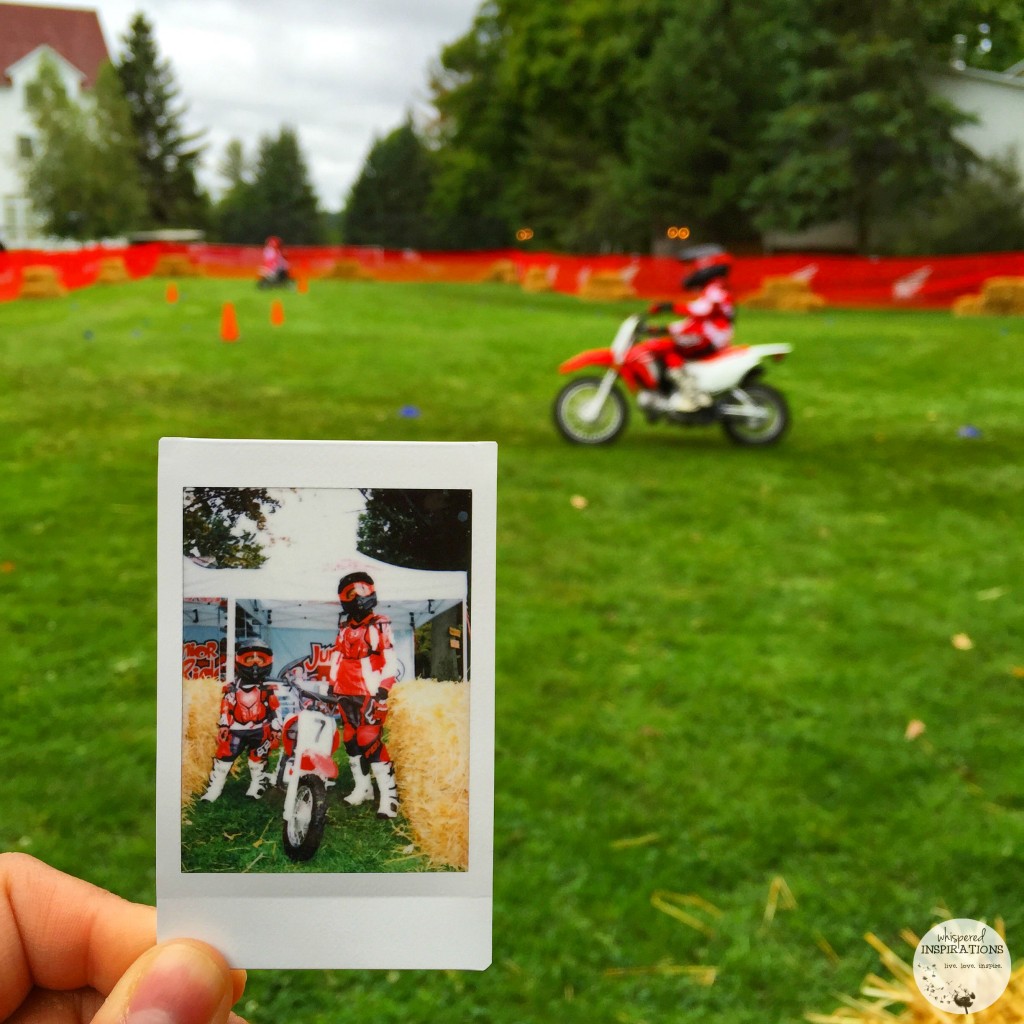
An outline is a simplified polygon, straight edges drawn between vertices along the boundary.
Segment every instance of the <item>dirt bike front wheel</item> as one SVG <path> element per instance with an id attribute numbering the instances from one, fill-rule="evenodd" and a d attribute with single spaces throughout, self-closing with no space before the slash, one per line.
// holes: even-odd
<path id="1" fill-rule="evenodd" d="M 788 405 L 783 395 L 775 389 L 763 383 L 751 383 L 742 388 L 748 410 L 742 413 L 728 413 L 723 416 L 722 425 L 727 436 L 735 443 L 746 446 L 767 446 L 779 441 L 788 428 L 790 421 Z M 729 405 L 735 404 L 730 400 Z"/>
<path id="2" fill-rule="evenodd" d="M 326 820 L 327 806 L 326 788 L 322 779 L 315 775 L 307 774 L 298 779 L 294 808 L 291 816 L 284 821 L 282 838 L 285 853 L 292 861 L 306 861 L 314 856 L 322 840 Z"/>
<path id="3" fill-rule="evenodd" d="M 553 410 L 555 424 L 562 436 L 573 443 L 592 445 L 612 443 L 622 432 L 628 421 L 628 405 L 618 388 L 612 387 L 599 410 L 591 409 L 592 403 L 599 395 L 603 378 L 587 376 L 573 379 L 561 389 L 556 398 Z"/>

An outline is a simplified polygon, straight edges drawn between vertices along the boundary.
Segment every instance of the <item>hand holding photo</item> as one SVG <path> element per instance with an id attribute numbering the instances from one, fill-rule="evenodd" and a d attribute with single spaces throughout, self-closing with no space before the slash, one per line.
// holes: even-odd
<path id="1" fill-rule="evenodd" d="M 238 967 L 486 967 L 490 957 L 491 841 L 493 771 L 493 654 L 495 446 L 488 444 L 384 444 L 164 440 L 160 468 L 160 652 L 158 818 L 158 905 L 162 938 L 190 932 L 218 945 Z M 387 942 L 362 944 L 354 920 L 379 920 Z M 270 932 L 257 924 L 270 916 L 284 924 Z"/>

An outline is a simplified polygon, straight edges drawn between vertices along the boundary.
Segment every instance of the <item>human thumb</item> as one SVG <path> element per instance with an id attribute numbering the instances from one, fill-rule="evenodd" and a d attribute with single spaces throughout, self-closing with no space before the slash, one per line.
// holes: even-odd
<path id="1" fill-rule="evenodd" d="M 93 1019 L 92 1024 L 226 1024 L 232 1006 L 244 989 L 245 977 L 243 972 L 232 972 L 221 954 L 207 944 L 192 940 L 173 940 L 150 949 L 136 960 L 119 981 Z"/>

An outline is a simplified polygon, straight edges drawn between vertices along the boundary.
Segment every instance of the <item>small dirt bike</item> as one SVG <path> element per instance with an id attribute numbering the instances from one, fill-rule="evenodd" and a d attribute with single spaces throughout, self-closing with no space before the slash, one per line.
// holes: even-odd
<path id="1" fill-rule="evenodd" d="M 561 364 L 560 373 L 572 373 L 583 368 L 605 369 L 604 374 L 575 377 L 560 390 L 553 405 L 554 421 L 561 434 L 572 443 L 595 445 L 613 442 L 622 432 L 628 421 L 629 404 L 617 384 L 621 379 L 650 423 L 663 419 L 686 426 L 720 423 L 727 436 L 737 444 L 752 446 L 771 445 L 780 439 L 789 425 L 789 409 L 783 394 L 761 381 L 766 357 L 780 360 L 793 350 L 789 344 L 730 346 L 710 358 L 687 362 L 686 367 L 708 404 L 687 413 L 673 409 L 673 386 L 659 360 L 639 343 L 647 338 L 645 319 L 632 315 L 622 322 L 610 347 L 583 352 Z"/>
<path id="2" fill-rule="evenodd" d="M 327 685 L 292 679 L 288 683 L 298 699 L 298 711 L 286 720 L 283 730 L 284 750 L 277 769 L 277 784 L 285 789 L 283 816 L 283 846 L 286 854 L 292 861 L 306 861 L 313 857 L 322 841 L 327 813 L 327 789 L 337 779 L 338 767 L 333 757 L 340 741 L 334 709 L 340 698 L 331 692 Z"/>

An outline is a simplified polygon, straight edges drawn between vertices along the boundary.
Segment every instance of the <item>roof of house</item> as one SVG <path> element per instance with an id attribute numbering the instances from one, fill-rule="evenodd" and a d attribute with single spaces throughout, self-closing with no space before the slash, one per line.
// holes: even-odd
<path id="1" fill-rule="evenodd" d="M 84 75 L 83 85 L 88 88 L 94 85 L 101 65 L 110 58 L 97 13 L 93 10 L 35 6 L 24 4 L 0 3 L 0 84 L 11 85 L 7 69 L 41 45 L 48 45 Z"/>

